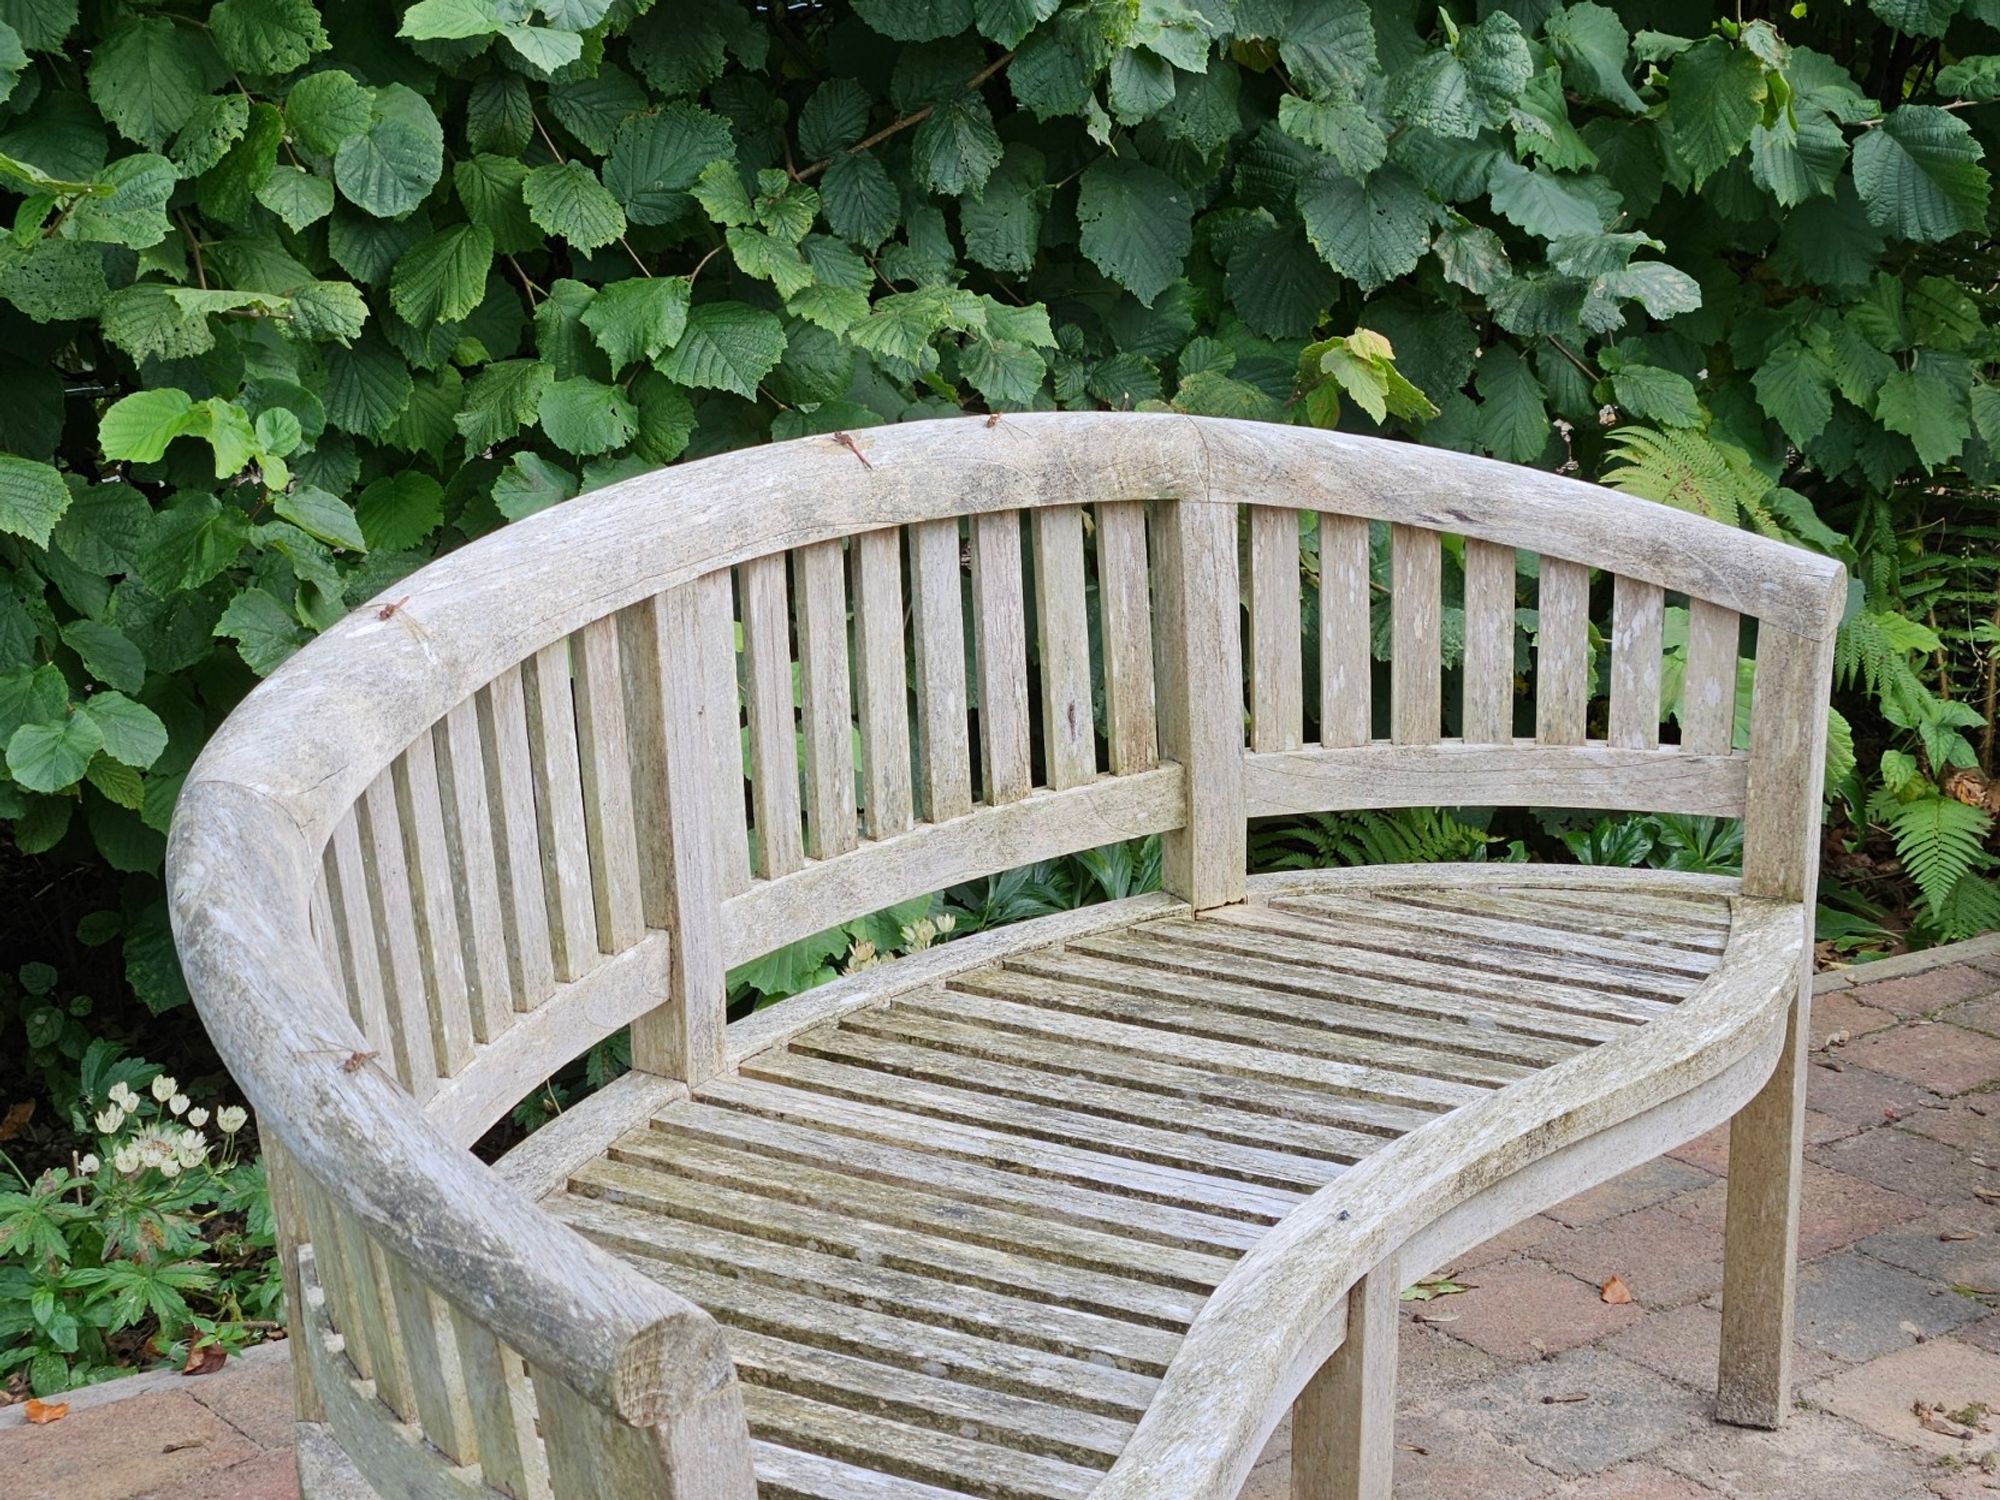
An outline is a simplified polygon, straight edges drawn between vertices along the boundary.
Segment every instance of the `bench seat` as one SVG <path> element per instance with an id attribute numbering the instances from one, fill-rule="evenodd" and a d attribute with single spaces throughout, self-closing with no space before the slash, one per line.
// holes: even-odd
<path id="1" fill-rule="evenodd" d="M 732 1069 L 693 1090 L 634 1074 L 503 1165 L 552 1215 L 716 1316 L 736 1364 L 764 1496 L 1074 1500 L 1089 1495 L 1125 1446 L 1210 1294 L 1274 1225 L 1368 1158 L 1390 1158 L 1450 1114 L 1621 1042 L 1634 1077 L 1648 1069 L 1647 1025 L 1716 993 L 1738 932 L 1732 881 L 1665 874 L 1608 883 L 1587 870 L 1387 868 L 1253 880 L 1250 901 L 1196 915 L 1157 897 L 1115 923 L 1051 942 L 1028 923 L 991 959 L 962 942 L 855 976 L 814 1019 L 773 1043 L 749 1026 Z M 1765 996 L 1772 1029 L 1790 998 L 1781 983 Z"/>

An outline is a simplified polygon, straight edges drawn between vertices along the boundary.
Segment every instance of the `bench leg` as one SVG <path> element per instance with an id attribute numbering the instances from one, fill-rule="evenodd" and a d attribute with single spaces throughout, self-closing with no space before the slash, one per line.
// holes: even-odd
<path id="1" fill-rule="evenodd" d="M 1810 982 L 1805 979 L 1792 1012 L 1781 1060 L 1769 1082 L 1732 1121 L 1728 1172 L 1721 1347 L 1717 1408 L 1719 1421 L 1773 1430 L 1783 1422 L 1791 1403 L 1791 1363 L 1802 1164 Z"/>
<path id="2" fill-rule="evenodd" d="M 1349 1292 L 1347 1332 L 1343 1344 L 1310 1381 L 1294 1403 L 1292 1418 L 1292 1500 L 1390 1500 L 1394 1447 L 1394 1409 L 1400 1287 L 1393 1262 L 1383 1262 Z"/>

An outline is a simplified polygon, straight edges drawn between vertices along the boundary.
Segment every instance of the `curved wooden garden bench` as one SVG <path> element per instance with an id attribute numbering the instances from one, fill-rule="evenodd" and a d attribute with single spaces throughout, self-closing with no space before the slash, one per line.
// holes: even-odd
<path id="1" fill-rule="evenodd" d="M 1720 1416 L 1770 1426 L 1785 1413 L 1808 945 L 1830 652 L 1844 586 L 1836 563 L 1550 474 L 1343 434 L 1166 415 L 1055 414 L 914 424 L 745 451 L 633 479 L 514 525 L 428 566 L 297 654 L 230 717 L 186 781 L 169 865 L 179 948 L 204 1019 L 253 1104 L 273 1160 L 296 1317 L 301 1411 L 384 1496 L 1229 1500 L 1288 1409 L 1301 1498 L 1387 1495 L 1398 1289 L 1511 1223 L 1733 1117 Z M 1247 818 L 1432 803 L 1650 809 L 1744 818 L 1743 878 L 1513 865 L 1402 867 L 1245 879 Z M 841 921 L 987 873 L 1156 832 L 1164 839 L 1164 891 L 948 941 L 725 1025 L 725 970 Z M 558 1066 L 629 1023 L 635 1070 L 488 1169 L 466 1148 Z M 1371 705 L 1370 523 L 1389 523 L 1389 703 Z M 1607 738 L 1588 726 L 1592 570 L 1613 600 Z M 1678 741 L 1661 744 L 1663 605 L 1690 612 Z M 1537 574 L 1537 659 L 1515 662 L 1517 565 Z M 1733 749 L 1742 617 L 1756 620 L 1747 750 Z M 1464 549 L 1464 599 L 1441 600 L 1441 546 Z M 1316 540 L 1318 598 L 1302 613 L 1301 532 Z M 1514 677 L 1532 667 L 1532 733 L 1516 733 Z M 1462 664 L 1441 667 L 1462 618 Z"/>

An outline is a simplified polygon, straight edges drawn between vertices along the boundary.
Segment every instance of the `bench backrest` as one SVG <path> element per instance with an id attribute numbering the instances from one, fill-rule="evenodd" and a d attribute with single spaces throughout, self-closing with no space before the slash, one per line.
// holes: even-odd
<path id="1" fill-rule="evenodd" d="M 1241 896 L 1247 817 L 1312 810 L 1436 804 L 1632 808 L 1746 817 L 1745 889 L 1795 900 L 1808 894 L 1823 745 L 1826 665 L 1844 591 L 1836 562 L 1551 474 L 1344 434 L 1172 415 L 1040 414 L 905 425 L 750 450 L 629 480 L 508 527 L 433 564 L 336 626 L 263 683 L 219 732 L 187 781 L 170 856 L 177 927 L 201 1012 L 276 1142 L 293 1155 L 306 1218 L 353 1215 L 362 1235 L 410 1212 L 426 1171 L 473 1195 L 479 1169 L 444 1143 L 468 1144 L 562 1063 L 629 1022 L 640 1068 L 696 1083 L 723 1067 L 726 969 L 846 919 L 983 874 L 1148 833 L 1163 835 L 1165 885 L 1200 907 Z M 1608 734 L 1589 738 L 1591 572 L 1613 575 Z M 1661 744 L 1662 621 L 1669 602 L 1689 610 L 1681 734 Z M 1389 703 L 1373 704 L 1371 523 L 1388 523 Z M 1538 575 L 1532 722 L 1516 722 L 1516 569 Z M 442 1246 L 393 1251 L 405 1277 L 481 1316 L 480 1291 L 439 1285 Z M 1749 750 L 1733 747 L 1745 618 L 1756 621 Z M 382 1173 L 382 1111 L 401 1115 L 425 1144 Z M 1443 548 L 1462 548 L 1464 598 L 1443 598 Z M 1317 549 L 1317 597 L 1301 590 L 1301 540 Z M 383 1064 L 336 1076 L 330 1061 L 365 1052 Z M 1444 703 L 1445 656 L 1457 657 L 1462 699 Z M 552 1364 L 595 1400 L 592 1371 Z"/>

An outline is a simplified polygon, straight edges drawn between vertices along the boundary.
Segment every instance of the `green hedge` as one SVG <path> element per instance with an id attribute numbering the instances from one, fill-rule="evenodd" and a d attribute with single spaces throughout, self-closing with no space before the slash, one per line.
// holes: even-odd
<path id="1" fill-rule="evenodd" d="M 1988 480 L 2000 435 L 1986 153 L 2000 80 L 1997 0 L 1909 0 L 1718 11 L 1700 3 L 1413 5 L 1384 0 L 875 0 L 751 5 L 734 0 L 339 0 L 0 0 L 0 179 L 12 225 L 0 248 L 0 818 L 22 855 L 101 862 L 130 876 L 122 901 L 88 919 L 86 939 L 122 938 L 129 982 L 156 1009 L 183 998 L 161 923 L 156 877 L 177 782 L 217 717 L 316 630 L 439 550 L 605 482 L 688 454 L 963 409 L 1146 405 L 1375 431 L 1575 472 L 1846 557 L 1860 581 L 1841 649 L 1842 688 L 1866 759 L 1840 733 L 1831 781 L 1857 840 L 1882 826 L 1920 888 L 1918 920 L 1944 936 L 2000 918 L 1986 811 L 1961 798 L 1991 717 L 1976 706 L 1994 641 Z"/>

